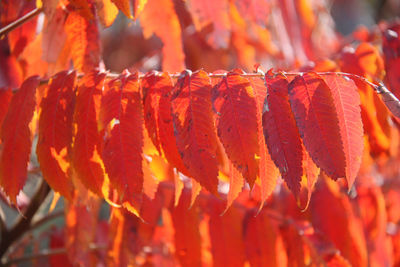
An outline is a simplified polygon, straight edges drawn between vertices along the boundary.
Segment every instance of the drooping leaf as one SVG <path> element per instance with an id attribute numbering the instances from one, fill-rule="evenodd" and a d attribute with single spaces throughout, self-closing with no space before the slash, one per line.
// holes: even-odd
<path id="1" fill-rule="evenodd" d="M 305 147 L 313 160 L 324 172 L 334 179 L 345 177 L 346 173 L 345 170 L 346 164 L 344 151 L 340 133 L 338 114 L 335 105 L 331 90 L 321 78 L 316 73 L 308 73 L 298 76 L 289 83 L 289 98 L 294 117 Z"/>
<path id="2" fill-rule="evenodd" d="M 185 55 L 184 55 L 181 37 L 181 30 L 178 18 L 175 12 L 173 2 L 169 0 L 148 0 L 139 18 L 142 24 L 144 36 L 148 38 L 155 34 L 162 40 L 163 44 L 162 53 L 163 57 L 162 62 L 162 69 L 165 71 L 175 72 L 180 71 L 185 68 Z"/>
<path id="3" fill-rule="evenodd" d="M 138 17 L 143 10 L 148 0 L 131 0 L 131 2 L 133 10 L 133 15 L 135 19 Z"/>
<path id="4" fill-rule="evenodd" d="M 44 178 L 53 189 L 68 199 L 72 199 L 73 188 L 72 183 L 68 174 L 69 170 L 72 138 L 72 125 L 75 94 L 74 88 L 75 82 L 75 72 L 68 73 L 66 70 L 55 75 L 50 81 L 47 95 L 42 99 L 40 107 L 41 107 L 39 122 L 39 133 L 36 151 L 41 170 Z"/>
<path id="5" fill-rule="evenodd" d="M 183 162 L 177 148 L 172 119 L 171 108 L 170 94 L 173 88 L 173 85 L 170 77 L 165 73 L 153 73 L 147 73 L 141 82 L 144 98 L 144 116 L 146 127 L 150 137 L 160 153 L 164 153 L 167 160 L 175 167 L 186 176 L 190 175 Z"/>
<path id="6" fill-rule="evenodd" d="M 271 155 L 267 148 L 263 131 L 262 119 L 262 115 L 264 104 L 265 99 L 267 95 L 267 88 L 263 79 L 257 78 L 250 78 L 249 80 L 252 87 L 254 91 L 256 101 L 257 113 L 257 121 L 259 153 L 259 173 L 261 192 L 261 197 L 260 208 L 262 208 L 266 200 L 271 194 L 275 188 L 279 172 L 271 158 Z"/>
<path id="7" fill-rule="evenodd" d="M 221 216 L 221 213 L 224 208 L 224 204 L 222 201 L 212 197 L 209 201 L 210 210 L 209 231 L 211 242 L 211 250 L 213 257 L 213 266 L 243 266 L 245 261 L 245 248 L 242 236 L 243 228 L 242 224 L 243 214 L 237 207 L 231 207 L 225 214 Z"/>
<path id="8" fill-rule="evenodd" d="M 348 187 L 351 188 L 360 168 L 364 145 L 363 134 L 363 127 L 360 108 L 360 98 L 355 83 L 346 77 L 333 74 L 331 75 L 320 75 L 330 89 L 333 97 L 339 121 L 339 127 L 345 154 L 346 166 L 346 178 L 348 183 Z"/>
<path id="9" fill-rule="evenodd" d="M 0 129 L 1 129 L 3 122 L 4 119 L 7 113 L 8 108 L 13 94 L 11 90 L 12 89 L 6 89 L 0 88 Z M 1 138 L 0 140 L 0 145 L 1 143 Z"/>
<path id="10" fill-rule="evenodd" d="M 202 266 L 201 261 L 201 238 L 199 230 L 199 224 L 200 220 L 199 213 L 199 208 L 196 204 L 189 209 L 190 201 L 190 190 L 184 189 L 177 207 L 173 208 L 171 212 L 173 224 L 175 231 L 174 238 L 175 236 L 175 252 L 180 264 L 184 267 L 198 266 L 198 267 Z"/>
<path id="11" fill-rule="evenodd" d="M 218 85 L 213 88 L 213 106 L 217 114 L 216 125 L 219 137 L 228 157 L 244 176 L 251 186 L 253 185 L 259 170 L 256 157 L 259 153 L 259 148 L 257 132 L 257 113 L 256 102 L 253 90 L 248 80 L 237 73 L 232 72 L 225 76 Z"/>
<path id="12" fill-rule="evenodd" d="M 288 82 L 285 76 L 278 74 L 275 77 L 269 74 L 265 74 L 265 82 L 268 89 L 268 93 L 264 103 L 263 116 L 263 125 L 265 140 L 272 158 L 279 169 L 283 178 L 292 192 L 297 196 L 300 190 L 300 183 L 303 172 L 302 167 L 303 151 L 299 132 L 289 103 L 288 90 Z"/>
<path id="13" fill-rule="evenodd" d="M 218 171 L 216 156 L 216 151 L 217 147 L 215 131 L 213 123 L 213 118 L 211 100 L 211 90 L 210 79 L 204 71 L 199 71 L 192 74 L 186 71 L 181 74 L 171 96 L 171 100 L 172 114 L 176 139 L 178 150 L 182 158 L 184 163 L 192 177 L 208 190 L 217 195 Z"/>
<path id="14" fill-rule="evenodd" d="M 142 150 L 143 148 L 143 111 L 139 89 L 138 77 L 137 74 L 122 74 L 119 78 L 111 80 L 107 84 L 106 89 L 101 102 L 101 113 L 108 113 L 107 120 L 102 122 L 105 125 L 109 125 L 110 130 L 105 137 L 105 143 L 102 156 L 104 161 L 105 168 L 109 176 L 111 186 L 116 189 L 120 196 L 126 201 L 134 205 L 138 205 L 137 201 L 140 201 L 143 190 Z"/>
<path id="15" fill-rule="evenodd" d="M 242 175 L 233 164 L 233 163 L 229 162 L 229 191 L 227 195 L 227 200 L 226 207 L 224 213 L 226 212 L 233 203 L 236 198 L 243 189 L 244 183 L 244 179 Z"/>
<path id="16" fill-rule="evenodd" d="M 69 14 L 65 23 L 65 30 L 67 34 L 67 40 L 71 46 L 71 55 L 75 68 L 80 71 L 87 72 L 91 71 L 95 68 L 99 66 L 100 58 L 100 51 L 99 34 L 98 30 L 97 21 L 93 19 L 89 20 L 81 16 L 78 12 L 73 11 L 69 13 Z"/>
<path id="17" fill-rule="evenodd" d="M 76 101 L 74 115 L 74 122 L 76 129 L 72 152 L 72 163 L 78 177 L 85 186 L 97 194 L 102 195 L 102 187 L 104 180 L 104 165 L 101 159 L 100 150 L 100 143 L 101 141 L 97 125 L 97 119 L 100 106 L 101 92 L 105 75 L 102 73 L 93 72 L 84 76 L 80 81 L 77 91 Z"/>
<path id="18" fill-rule="evenodd" d="M 34 76 L 25 80 L 18 91 L 12 98 L 6 115 L 4 119 L 0 133 L 2 149 L 0 157 L 0 183 L 3 189 L 10 199 L 12 203 L 16 204 L 16 197 L 25 184 L 27 177 L 27 166 L 31 150 L 32 138 L 29 124 L 32 120 L 35 107 L 35 96 L 36 88 L 39 83 L 39 76 Z"/>

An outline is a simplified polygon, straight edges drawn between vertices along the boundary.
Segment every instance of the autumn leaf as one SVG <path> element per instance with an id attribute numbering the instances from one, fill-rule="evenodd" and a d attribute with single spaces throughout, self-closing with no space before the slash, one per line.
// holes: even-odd
<path id="1" fill-rule="evenodd" d="M 66 20 L 65 25 L 65 29 L 67 36 L 67 40 L 71 45 L 71 55 L 75 68 L 80 71 L 89 72 L 95 68 L 99 66 L 100 58 L 100 50 L 99 35 L 97 23 L 95 20 L 88 20 L 83 17 L 77 12 L 70 12 Z"/>
<path id="2" fill-rule="evenodd" d="M 325 82 L 330 89 L 333 97 L 336 110 L 338 114 L 339 126 L 343 147 L 345 153 L 346 167 L 346 177 L 349 189 L 351 188 L 354 182 L 360 168 L 364 145 L 363 136 L 363 127 L 360 108 L 360 99 L 357 88 L 354 82 L 348 78 L 334 74 L 332 75 L 322 75 L 320 76 Z"/>
<path id="3" fill-rule="evenodd" d="M 171 100 L 172 114 L 176 139 L 178 150 L 182 158 L 184 163 L 192 177 L 208 190 L 217 195 L 218 173 L 218 169 L 216 157 L 216 151 L 217 147 L 215 131 L 213 123 L 213 118 L 211 100 L 211 86 L 209 78 L 204 71 L 199 71 L 192 74 L 187 71 L 183 71 L 171 95 Z"/>
<path id="4" fill-rule="evenodd" d="M 329 176 L 334 179 L 345 177 L 346 173 L 345 169 L 346 167 L 345 154 L 339 128 L 339 120 L 338 115 L 331 90 L 321 78 L 316 73 L 305 73 L 307 74 L 296 76 L 289 85 L 289 99 L 299 132 L 302 138 L 304 145 L 314 162 Z"/>
<path id="5" fill-rule="evenodd" d="M 72 152 L 72 164 L 76 172 L 78 177 L 86 187 L 98 195 L 102 195 L 102 188 L 104 180 L 104 164 L 101 159 L 100 150 L 100 144 L 101 140 L 97 125 L 97 121 L 100 104 L 101 92 L 103 85 L 105 74 L 102 73 L 93 72 L 83 77 L 78 86 L 76 100 L 74 115 L 74 122 L 76 129 Z"/>
<path id="6" fill-rule="evenodd" d="M 143 10 L 140 15 L 139 19 L 143 27 L 143 33 L 146 38 L 151 37 L 153 33 L 158 36 L 163 42 L 162 54 L 163 56 L 162 63 L 162 69 L 165 71 L 175 72 L 180 71 L 185 68 L 185 54 L 184 56 L 181 35 L 181 30 L 178 18 L 174 9 L 173 2 L 169 0 L 148 0 Z"/>
<path id="7" fill-rule="evenodd" d="M 7 113 L 4 119 L 0 133 L 2 149 L 0 159 L 0 184 L 12 203 L 16 204 L 18 194 L 23 187 L 27 178 L 27 167 L 31 150 L 32 138 L 32 134 L 29 125 L 32 119 L 36 103 L 35 98 L 36 88 L 39 83 L 39 76 L 32 76 L 24 81 L 20 88 L 11 100 Z"/>
<path id="8" fill-rule="evenodd" d="M 285 76 L 278 74 L 275 76 L 266 73 L 265 81 L 268 92 L 264 105 L 263 116 L 263 126 L 266 143 L 273 159 L 287 185 L 297 198 L 300 190 L 300 183 L 303 172 L 302 167 L 303 151 L 299 132 L 297 128 L 295 119 L 290 106 L 288 94 L 288 82 Z"/>
<path id="9" fill-rule="evenodd" d="M 141 99 L 139 91 L 139 86 L 137 74 L 123 74 L 119 77 L 108 82 L 101 101 L 101 113 L 107 115 L 102 123 L 104 125 L 109 125 L 110 130 L 104 137 L 105 141 L 102 156 L 106 170 L 108 174 L 112 188 L 116 189 L 120 196 L 134 206 L 139 205 L 143 188 L 142 152 L 143 146 L 143 109 L 141 105 Z"/>
<path id="10" fill-rule="evenodd" d="M 75 72 L 71 72 L 63 71 L 53 76 L 50 82 L 47 95 L 42 99 L 40 107 L 39 130 L 39 136 L 36 151 L 38 159 L 43 176 L 52 188 L 68 199 L 72 200 L 73 187 L 71 179 L 68 173 L 69 172 L 72 137 L 73 132 L 72 127 L 73 114 L 75 97 Z"/>
<path id="11" fill-rule="evenodd" d="M 217 114 L 216 125 L 218 131 L 218 135 L 223 145 L 228 157 L 243 175 L 249 184 L 253 185 L 258 173 L 258 165 L 256 160 L 256 156 L 259 152 L 257 130 L 257 113 L 255 97 L 253 90 L 248 80 L 242 77 L 238 73 L 230 72 L 227 76 L 222 78 L 221 82 L 213 88 L 213 105 L 214 109 Z"/>
<path id="12" fill-rule="evenodd" d="M 178 171 L 187 176 L 191 176 L 184 164 L 178 150 L 174 133 L 174 128 L 172 119 L 170 94 L 173 88 L 172 79 L 165 73 L 157 73 L 153 72 L 146 75 L 141 82 L 144 98 L 144 116 L 146 127 L 150 137 L 160 154 L 164 154 L 169 163 L 176 167 Z"/>

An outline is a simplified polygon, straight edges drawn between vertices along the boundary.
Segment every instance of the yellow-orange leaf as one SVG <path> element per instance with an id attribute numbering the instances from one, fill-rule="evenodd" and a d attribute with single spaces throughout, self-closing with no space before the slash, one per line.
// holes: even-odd
<path id="1" fill-rule="evenodd" d="M 147 39 L 153 34 L 157 35 L 162 40 L 163 44 L 162 52 L 163 56 L 162 63 L 162 69 L 165 71 L 176 72 L 185 68 L 185 62 L 181 37 L 181 30 L 178 18 L 175 12 L 173 1 L 169 0 L 148 0 L 140 16 L 140 21 L 143 28 L 144 35 Z"/>

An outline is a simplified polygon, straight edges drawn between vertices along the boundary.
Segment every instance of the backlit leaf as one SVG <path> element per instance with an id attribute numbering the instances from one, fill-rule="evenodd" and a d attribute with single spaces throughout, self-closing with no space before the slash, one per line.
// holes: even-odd
<path id="1" fill-rule="evenodd" d="M 148 73 L 141 82 L 144 98 L 144 117 L 146 126 L 150 137 L 160 153 L 162 152 L 168 161 L 181 172 L 187 176 L 190 175 L 183 162 L 177 148 L 172 119 L 171 108 L 170 94 L 173 88 L 172 79 L 165 73 L 152 73 Z"/>
<path id="2" fill-rule="evenodd" d="M 289 103 L 288 92 L 288 82 L 285 76 L 278 74 L 274 77 L 267 73 L 265 77 L 265 82 L 268 89 L 268 93 L 264 103 L 263 118 L 263 126 L 266 143 L 271 156 L 279 170 L 283 178 L 292 192 L 297 196 L 300 190 L 300 183 L 303 172 L 302 167 L 302 161 L 303 157 L 302 146 L 298 129 Z"/>
<path id="3" fill-rule="evenodd" d="M 111 80 L 107 84 L 105 92 L 102 98 L 101 111 L 110 114 L 109 119 L 103 124 L 110 124 L 110 131 L 105 137 L 105 143 L 102 154 L 106 170 L 109 176 L 110 182 L 124 200 L 137 205 L 142 193 L 143 189 L 142 151 L 143 147 L 143 112 L 139 90 L 139 86 L 137 74 L 122 74 L 119 78 Z"/>
<path id="4" fill-rule="evenodd" d="M 346 166 L 346 177 L 349 189 L 352 186 L 360 168 L 364 145 L 363 134 L 363 127 L 360 108 L 360 98 L 355 83 L 351 80 L 345 77 L 333 74 L 331 75 L 320 75 L 330 89 L 333 97 L 339 121 L 339 127 L 345 154 Z"/>
<path id="5" fill-rule="evenodd" d="M 39 77 L 34 76 L 25 80 L 18 91 L 12 98 L 6 115 L 4 119 L 0 133 L 2 149 L 0 159 L 0 183 L 5 193 L 9 196 L 12 203 L 16 204 L 16 197 L 25 184 L 27 177 L 27 166 L 31 150 L 32 138 L 29 124 L 32 120 L 35 107 L 35 98 L 36 88 L 39 83 Z"/>
<path id="6" fill-rule="evenodd" d="M 216 151 L 217 147 L 215 131 L 213 123 L 213 118 L 211 100 L 211 90 L 210 79 L 204 71 L 199 71 L 192 74 L 187 71 L 182 73 L 171 95 L 171 103 L 174 128 L 178 150 L 182 157 L 184 163 L 192 177 L 208 190 L 215 194 L 217 193 L 218 175 L 218 170 L 216 156 Z"/>
<path id="7" fill-rule="evenodd" d="M 67 34 L 67 40 L 71 45 L 71 55 L 75 68 L 80 71 L 88 72 L 97 67 L 98 67 L 100 60 L 100 51 L 99 34 L 98 30 L 97 21 L 93 20 L 88 20 L 83 17 L 77 12 L 70 12 L 65 23 L 65 30 Z"/>
<path id="8" fill-rule="evenodd" d="M 72 139 L 72 125 L 75 94 L 74 88 L 75 82 L 75 72 L 68 73 L 66 70 L 55 75 L 50 81 L 47 95 L 42 99 L 40 107 L 41 107 L 39 123 L 39 136 L 36 151 L 38 159 L 43 176 L 52 188 L 68 199 L 72 199 L 72 194 L 73 190 L 72 183 L 68 174 Z"/>
<path id="9" fill-rule="evenodd" d="M 237 73 L 232 72 L 225 76 L 218 85 L 213 88 L 213 106 L 217 114 L 216 125 L 219 137 L 228 157 L 243 175 L 250 185 L 253 185 L 259 170 L 256 157 L 259 153 L 259 148 L 257 132 L 257 115 L 256 103 L 253 89 L 248 80 Z"/>
<path id="10" fill-rule="evenodd" d="M 72 154 L 72 163 L 79 179 L 80 179 L 85 186 L 97 194 L 102 195 L 102 187 L 104 180 L 104 165 L 101 159 L 99 147 L 101 141 L 97 125 L 97 119 L 100 106 L 100 101 L 105 74 L 93 72 L 83 77 L 78 85 L 74 116 L 74 122 L 76 130 Z"/>
<path id="11" fill-rule="evenodd" d="M 332 93 L 324 81 L 316 73 L 305 73 L 307 74 L 297 76 L 289 85 L 289 98 L 292 110 L 301 136 L 305 147 L 313 160 L 319 167 L 333 179 L 344 177 L 346 176 L 345 167 L 346 167 L 345 154 L 339 128 L 339 121 Z"/>
<path id="12" fill-rule="evenodd" d="M 174 9 L 173 1 L 167 0 L 148 0 L 140 16 L 140 21 L 142 25 L 144 36 L 148 38 L 155 34 L 162 40 L 163 44 L 162 53 L 163 57 L 162 62 L 162 69 L 165 71 L 169 71 L 173 72 L 179 71 L 185 68 L 185 54 L 184 56 L 181 35 L 181 30 L 178 18 Z"/>

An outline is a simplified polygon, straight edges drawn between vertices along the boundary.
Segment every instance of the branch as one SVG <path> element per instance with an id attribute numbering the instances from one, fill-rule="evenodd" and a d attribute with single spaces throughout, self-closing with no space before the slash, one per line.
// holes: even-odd
<path id="1" fill-rule="evenodd" d="M 6 229 L 1 233 L 0 252 L 0 259 L 6 253 L 11 244 L 12 244 L 24 234 L 29 228 L 33 217 L 36 213 L 39 208 L 50 191 L 50 188 L 46 182 L 42 180 L 38 190 L 36 192 L 28 206 L 21 216 L 20 215 L 17 221 L 12 228 L 8 230 Z"/>
<path id="2" fill-rule="evenodd" d="M 18 264 L 24 262 L 30 261 L 41 258 L 49 257 L 55 255 L 65 254 L 67 253 L 67 249 L 63 247 L 64 248 L 46 249 L 45 249 L 40 252 L 16 258 L 10 260 L 2 263 L 2 266 L 9 266 L 14 264 Z M 90 244 L 89 249 L 89 251 L 94 251 L 106 249 L 107 247 L 106 245 L 102 245 Z"/>
<path id="3" fill-rule="evenodd" d="M 0 39 L 1 39 L 10 32 L 18 27 L 22 25 L 42 12 L 42 8 L 37 8 L 35 9 L 21 17 L 13 22 L 12 22 L 6 26 L 0 29 Z"/>

